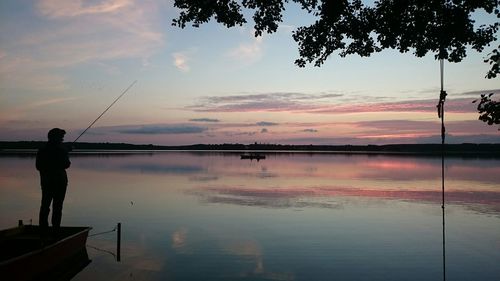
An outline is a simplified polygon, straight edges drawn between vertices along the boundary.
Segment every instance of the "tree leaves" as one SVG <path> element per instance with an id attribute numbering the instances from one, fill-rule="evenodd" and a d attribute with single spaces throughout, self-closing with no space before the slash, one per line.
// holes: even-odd
<path id="1" fill-rule="evenodd" d="M 458 63 L 466 57 L 468 47 L 480 52 L 496 39 L 496 34 L 500 26 L 500 21 L 478 26 L 472 18 L 473 13 L 481 10 L 500 19 L 499 0 L 378 0 L 371 6 L 367 6 L 360 0 L 244 0 L 240 1 L 230 0 L 175 0 L 174 6 L 181 10 L 178 18 L 173 20 L 172 25 L 184 28 L 188 22 L 197 27 L 213 19 L 227 27 L 242 25 L 247 22 L 242 12 L 243 8 L 255 11 L 253 16 L 255 32 L 255 36 L 276 32 L 282 20 L 282 15 L 288 2 L 297 2 L 305 12 L 316 17 L 316 21 L 312 25 L 299 27 L 293 33 L 293 38 L 298 44 L 299 57 L 294 62 L 300 68 L 310 64 L 320 67 L 334 52 L 342 57 L 354 54 L 365 57 L 385 49 L 395 49 L 402 53 L 411 52 L 417 57 L 422 57 L 429 53 L 434 53 L 436 59 L 442 59 Z M 500 124 L 500 102 L 492 100 L 490 95 L 482 95 L 477 108 L 480 114 L 479 119 L 490 124 Z M 492 66 L 485 77 L 491 79 L 500 74 L 500 46 L 492 51 L 484 61 Z"/>
<path id="2" fill-rule="evenodd" d="M 214 1 L 208 0 L 175 0 L 174 6 L 181 9 L 180 15 L 177 19 L 173 19 L 172 25 L 185 29 L 186 23 L 192 22 L 193 27 L 199 27 L 200 25 L 209 21 L 214 17 L 218 23 L 221 23 L 228 27 L 232 27 L 236 25 L 241 25 L 247 22 L 246 21 L 241 12 L 241 7 L 235 0 L 218 0 Z"/>
<path id="3" fill-rule="evenodd" d="M 488 53 L 489 57 L 483 61 L 486 63 L 488 63 L 491 65 L 491 69 L 490 69 L 485 77 L 489 79 L 496 78 L 496 76 L 500 74 L 500 45 L 494 50 L 489 54 Z"/>
<path id="4" fill-rule="evenodd" d="M 343 57 L 349 55 L 369 56 L 384 49 L 395 49 L 403 53 L 411 52 L 419 58 L 430 52 L 435 54 L 436 59 L 443 59 L 453 62 L 459 62 L 466 57 L 467 46 L 479 52 L 496 39 L 495 34 L 500 26 L 500 22 L 475 27 L 472 14 L 480 9 L 499 18 L 499 0 L 378 0 L 371 6 L 367 6 L 360 0 L 247 0 L 241 1 L 229 0 L 175 0 L 174 6 L 181 9 L 179 16 L 172 24 L 183 28 L 190 22 L 196 28 L 214 18 L 217 22 L 229 27 L 246 24 L 246 20 L 242 13 L 243 9 L 254 10 L 255 36 L 260 36 L 264 33 L 275 33 L 282 20 L 282 15 L 288 2 L 297 2 L 305 12 L 313 15 L 318 18 L 313 24 L 296 28 L 292 35 L 298 45 L 299 57 L 295 62 L 300 68 L 310 63 L 320 67 L 334 52 Z M 493 61 L 492 70 L 488 73 L 488 77 L 495 77 L 499 73 L 498 64 L 498 51 L 494 51 L 488 61 Z"/>
<path id="5" fill-rule="evenodd" d="M 500 101 L 492 100 L 493 93 L 488 94 L 481 94 L 481 98 L 477 107 L 477 109 L 480 115 L 478 119 L 490 125 L 496 124 L 500 124 Z M 474 100 L 473 103 L 477 103 L 477 100 Z"/>

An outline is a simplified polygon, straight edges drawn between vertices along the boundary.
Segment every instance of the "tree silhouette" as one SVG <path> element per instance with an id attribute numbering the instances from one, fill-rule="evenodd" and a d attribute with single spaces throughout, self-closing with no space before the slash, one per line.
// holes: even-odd
<path id="1" fill-rule="evenodd" d="M 497 75 L 500 75 L 500 44 L 497 48 L 490 53 L 488 58 L 484 60 L 485 63 L 489 63 L 491 65 L 491 69 L 490 69 L 485 77 L 489 79 L 496 78 Z"/>
<path id="2" fill-rule="evenodd" d="M 264 32 L 271 33 L 276 32 L 282 20 L 285 4 L 292 2 L 298 3 L 304 12 L 316 16 L 316 20 L 312 25 L 299 27 L 291 34 L 298 45 L 299 56 L 294 63 L 300 67 L 312 64 L 319 67 L 333 54 L 337 53 L 342 57 L 353 54 L 364 57 L 386 49 L 395 49 L 402 53 L 411 52 L 417 57 L 422 57 L 429 53 L 433 53 L 436 59 L 442 59 L 451 62 L 459 62 L 466 57 L 468 47 L 479 52 L 496 40 L 496 33 L 500 25 L 500 21 L 496 20 L 492 23 L 475 26 L 475 21 L 472 17 L 475 12 L 482 11 L 493 17 L 500 18 L 499 0 L 379 0 L 369 7 L 360 0 L 214 0 L 175 0 L 174 6 L 181 10 L 179 16 L 171 24 L 184 29 L 189 22 L 195 27 L 214 19 L 220 24 L 230 27 L 247 23 L 243 10 L 253 10 L 255 36 L 261 36 Z M 499 73 L 499 50 L 495 49 L 485 61 L 491 65 L 491 69 L 487 74 L 487 78 L 495 78 Z M 490 116 L 498 116 L 498 102 L 482 99 L 478 108 L 480 114 L 491 112 Z M 487 118 L 481 115 L 479 119 L 490 123 Z"/>
<path id="3" fill-rule="evenodd" d="M 317 20 L 309 26 L 298 27 L 293 33 L 294 40 L 298 43 L 299 57 L 295 62 L 298 66 L 304 67 L 308 63 L 312 63 L 316 66 L 321 66 L 330 55 L 337 51 L 340 56 L 355 54 L 367 56 L 388 48 L 395 49 L 403 53 L 411 51 L 419 58 L 430 52 L 434 53 L 437 59 L 443 59 L 453 62 L 460 62 L 466 55 L 467 47 L 480 51 L 496 39 L 495 35 L 500 25 L 499 21 L 475 27 L 472 14 L 481 9 L 488 14 L 500 17 L 498 0 L 379 0 L 369 7 L 360 0 L 332 0 L 328 1 L 312 0 L 182 0 L 175 0 L 174 6 L 181 10 L 178 18 L 173 20 L 173 25 L 183 28 L 190 22 L 196 28 L 214 18 L 219 23 L 229 27 L 247 23 L 242 9 L 254 10 L 253 16 L 255 36 L 261 36 L 264 32 L 271 33 L 276 32 L 281 22 L 286 2 L 297 2 L 306 13 L 316 16 Z"/>
<path id="4" fill-rule="evenodd" d="M 480 115 L 478 119 L 485 122 L 489 125 L 500 124 L 500 101 L 496 101 L 492 99 L 493 93 L 487 94 L 481 94 L 481 98 L 478 104 L 477 109 Z M 492 65 L 491 70 L 487 73 L 486 78 L 491 79 L 496 78 L 500 73 L 500 46 L 494 50 L 490 53 L 488 58 L 483 61 Z M 473 103 L 477 102 L 477 100 L 474 100 Z"/>
<path id="5" fill-rule="evenodd" d="M 480 115 L 478 120 L 485 122 L 489 125 L 500 124 L 500 101 L 496 101 L 491 99 L 493 92 L 488 94 L 481 94 L 481 98 L 478 104 L 477 109 Z M 477 100 L 474 100 L 473 103 L 477 102 Z"/>

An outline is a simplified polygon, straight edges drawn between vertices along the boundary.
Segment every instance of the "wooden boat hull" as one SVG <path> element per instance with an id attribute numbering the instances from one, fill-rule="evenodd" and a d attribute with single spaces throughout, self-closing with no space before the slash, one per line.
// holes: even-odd
<path id="1" fill-rule="evenodd" d="M 86 241 L 91 227 L 61 227 L 57 234 L 51 233 L 51 228 L 48 229 L 48 233 L 41 233 L 39 226 L 21 226 L 16 228 L 0 231 L 0 241 L 2 250 L 2 254 L 0 264 L 0 276 L 6 280 L 67 280 L 68 274 L 73 276 L 90 263 L 86 250 Z"/>

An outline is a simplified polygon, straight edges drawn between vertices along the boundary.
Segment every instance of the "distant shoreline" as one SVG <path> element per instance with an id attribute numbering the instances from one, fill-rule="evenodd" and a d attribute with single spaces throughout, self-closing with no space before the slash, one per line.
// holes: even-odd
<path id="1" fill-rule="evenodd" d="M 122 143 L 82 143 L 75 143 L 72 153 L 79 154 L 111 154 L 144 153 L 162 152 L 171 151 L 241 153 L 249 151 L 264 153 L 307 153 L 344 154 L 389 155 L 430 156 L 441 156 L 441 144 L 400 144 L 378 145 L 297 145 L 263 144 L 200 144 L 180 146 L 141 145 Z M 490 144 L 445 144 L 445 152 L 447 156 L 466 157 L 496 158 L 500 157 L 500 143 Z M 26 154 L 35 153 L 37 149 L 45 144 L 45 142 L 39 141 L 0 141 L 0 154 Z"/>

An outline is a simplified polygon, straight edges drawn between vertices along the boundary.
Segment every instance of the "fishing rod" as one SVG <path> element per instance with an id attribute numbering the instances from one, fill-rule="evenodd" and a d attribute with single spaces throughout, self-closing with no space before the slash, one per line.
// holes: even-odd
<path id="1" fill-rule="evenodd" d="M 133 87 L 133 85 L 138 81 L 136 80 L 131 84 L 114 100 L 98 117 L 81 133 L 72 143 L 72 145 L 75 144 L 78 139 L 89 129 L 106 113 L 121 97 L 127 93 L 129 89 Z"/>

